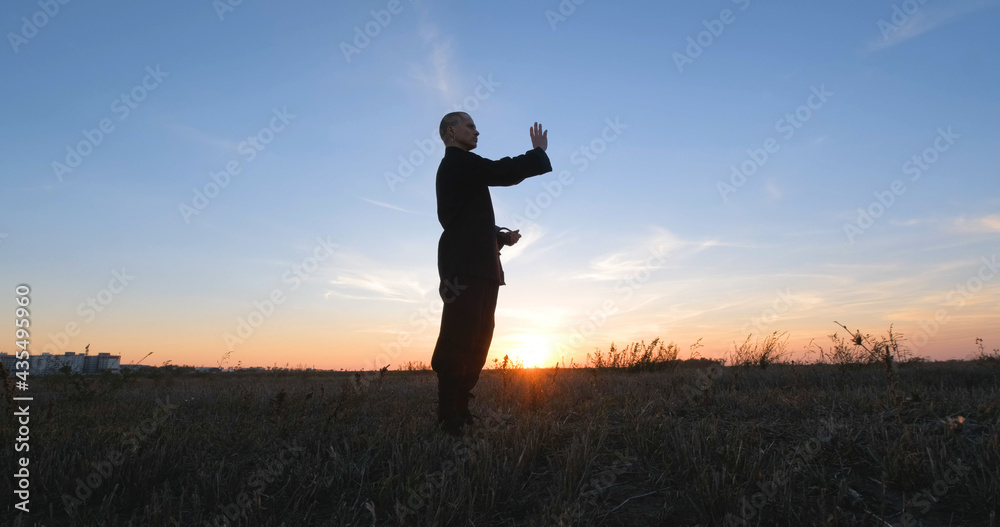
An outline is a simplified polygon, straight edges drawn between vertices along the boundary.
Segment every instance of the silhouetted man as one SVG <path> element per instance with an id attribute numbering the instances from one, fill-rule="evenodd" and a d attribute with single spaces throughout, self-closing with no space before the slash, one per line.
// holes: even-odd
<path id="1" fill-rule="evenodd" d="M 472 388 L 476 385 L 487 357 L 494 330 L 494 316 L 499 286 L 505 283 L 499 257 L 500 246 L 515 244 L 521 236 L 518 231 L 505 231 L 496 225 L 489 186 L 512 186 L 529 177 L 546 173 L 552 170 L 546 151 L 548 133 L 536 122 L 529 132 L 533 149 L 520 156 L 491 161 L 470 152 L 477 147 L 479 133 L 471 117 L 463 112 L 452 112 L 442 118 L 439 130 L 446 149 L 436 177 L 437 211 L 443 229 L 438 248 L 438 266 L 441 283 L 439 291 L 444 303 L 440 332 L 431 362 L 439 381 L 438 421 L 445 432 L 455 435 L 472 419 L 468 406 Z"/>

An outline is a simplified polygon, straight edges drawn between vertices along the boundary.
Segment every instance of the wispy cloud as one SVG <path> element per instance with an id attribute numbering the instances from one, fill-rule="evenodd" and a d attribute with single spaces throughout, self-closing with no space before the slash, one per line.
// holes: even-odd
<path id="1" fill-rule="evenodd" d="M 915 12 L 911 14 L 898 26 L 889 16 L 878 21 L 880 32 L 879 36 L 869 41 L 866 49 L 869 53 L 895 46 L 953 22 L 966 15 L 1000 5 L 996 0 L 971 0 L 952 3 L 946 7 L 937 8 L 922 6 Z"/>
<path id="2" fill-rule="evenodd" d="M 765 190 L 769 198 L 768 203 L 772 204 L 777 202 L 783 197 L 783 193 L 777 186 L 774 182 L 769 181 L 765 185 Z"/>
<path id="3" fill-rule="evenodd" d="M 436 273 L 429 269 L 403 269 L 391 267 L 367 257 L 359 252 L 344 248 L 338 248 L 334 255 L 328 275 L 327 284 L 331 287 L 326 290 L 324 297 L 328 299 L 332 297 L 353 300 L 384 300 L 411 303 L 425 300 L 429 292 L 436 289 L 436 283 L 422 283 L 420 277 L 435 277 Z"/>
<path id="4" fill-rule="evenodd" d="M 452 49 L 454 38 L 450 36 L 444 36 L 438 26 L 429 20 L 429 15 L 426 8 L 422 7 L 420 11 L 420 19 L 418 23 L 418 33 L 425 46 L 429 47 L 429 53 L 423 64 L 411 64 L 411 75 L 417 80 L 438 92 L 446 102 L 451 102 L 454 97 L 457 85 L 456 76 L 453 70 L 452 58 L 453 54 Z"/>
<path id="5" fill-rule="evenodd" d="M 955 228 L 962 232 L 1000 232 L 1000 214 L 993 214 L 982 217 L 969 219 L 963 216 L 955 220 L 953 224 Z"/>
<path id="6" fill-rule="evenodd" d="M 522 237 L 515 245 L 503 248 L 501 252 L 504 261 L 509 262 L 515 259 L 524 253 L 528 248 L 542 240 L 546 233 L 544 229 L 538 225 L 532 223 L 524 226 L 517 230 Z"/>
<path id="7" fill-rule="evenodd" d="M 237 153 L 238 146 L 238 142 L 225 138 L 216 137 L 194 126 L 183 123 L 174 123 L 167 125 L 168 129 L 185 138 L 204 145 L 230 153 Z"/>
<path id="8" fill-rule="evenodd" d="M 406 213 L 419 215 L 426 216 L 433 216 L 433 215 L 425 213 L 413 211 L 400 207 L 390 204 L 374 200 L 367 198 L 361 197 L 360 199 L 371 204 L 382 207 Z"/>
<path id="9" fill-rule="evenodd" d="M 657 228 L 646 239 L 630 243 L 616 251 L 591 262 L 589 271 L 572 277 L 578 279 L 603 281 L 620 280 L 629 275 L 644 269 L 650 271 L 664 266 L 662 260 L 670 253 L 674 252 L 683 247 L 703 245 L 683 241 L 665 229 Z"/>
<path id="10" fill-rule="evenodd" d="M 523 238 L 516 246 L 505 249 L 503 253 L 504 262 L 511 261 L 518 256 L 522 263 L 543 260 L 554 251 L 560 248 L 564 249 L 580 241 L 581 235 L 575 234 L 572 229 L 550 234 L 537 224 L 528 223 L 520 229 Z M 526 250 L 530 245 L 531 251 Z"/>
<path id="11" fill-rule="evenodd" d="M 509 319 L 514 325 L 530 325 L 534 327 L 549 327 L 556 328 L 564 326 L 574 317 L 579 316 L 578 310 L 551 302 L 544 305 L 525 305 L 514 308 L 507 305 L 499 304 L 495 314 L 499 318 Z"/>
<path id="12" fill-rule="evenodd" d="M 412 293 L 420 292 L 419 284 L 413 282 L 405 283 L 395 282 L 389 279 L 366 273 L 339 275 L 328 283 L 341 287 L 329 290 L 324 294 L 325 298 L 329 298 L 330 296 L 354 300 L 384 300 L 406 302 L 410 303 L 418 301 Z"/>

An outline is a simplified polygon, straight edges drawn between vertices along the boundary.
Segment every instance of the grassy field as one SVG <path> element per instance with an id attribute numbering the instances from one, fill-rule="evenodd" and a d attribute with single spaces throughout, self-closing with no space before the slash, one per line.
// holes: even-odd
<path id="1" fill-rule="evenodd" d="M 9 402 L 3 404 L 3 525 L 632 525 L 1000 525 L 1000 361 L 899 364 L 887 369 L 882 365 L 772 364 L 765 368 L 670 361 L 651 371 L 598 368 L 530 370 L 512 368 L 484 371 L 472 408 L 482 419 L 459 440 L 435 432 L 436 378 L 432 372 L 320 373 L 282 370 L 253 373 L 35 377 L 31 425 L 31 514 L 15 514 L 12 499 L 14 426 Z"/>

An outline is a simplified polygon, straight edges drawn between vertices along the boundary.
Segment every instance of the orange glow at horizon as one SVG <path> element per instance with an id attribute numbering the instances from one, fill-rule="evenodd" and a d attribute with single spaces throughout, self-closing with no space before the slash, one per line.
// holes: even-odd
<path id="1" fill-rule="evenodd" d="M 520 333 L 512 335 L 500 342 L 495 343 L 491 350 L 491 355 L 500 356 L 507 355 L 511 360 L 520 362 L 526 368 L 551 367 L 556 360 L 551 356 L 552 349 L 556 349 L 551 336 L 536 334 Z"/>
<path id="2" fill-rule="evenodd" d="M 82 328 L 81 334 L 65 339 L 58 335 L 65 326 L 45 320 L 37 325 L 33 354 L 44 352 L 82 352 L 88 343 L 92 354 L 107 352 L 121 356 L 122 364 L 138 363 L 157 366 L 164 364 L 203 366 L 283 367 L 334 370 L 371 370 L 389 364 L 390 370 L 405 369 L 410 362 L 429 365 L 437 336 L 437 321 L 408 331 L 412 326 L 377 321 L 365 326 L 362 320 L 322 324 L 321 316 L 275 317 L 227 355 L 219 326 L 226 330 L 226 323 L 187 325 L 184 334 L 169 334 L 169 328 L 178 325 L 162 320 L 148 324 L 140 317 L 106 317 Z M 739 318 L 715 318 L 673 327 L 645 323 L 647 315 L 611 319 L 581 342 L 574 341 L 572 332 L 563 329 L 572 324 L 563 321 L 499 318 L 486 366 L 491 368 L 506 355 L 526 367 L 551 368 L 555 363 L 582 366 L 594 348 L 606 351 L 613 341 L 620 350 L 627 344 L 660 337 L 664 343 L 677 342 L 682 360 L 691 357 L 690 345 L 702 337 L 699 353 L 704 358 L 722 358 L 737 343 L 742 343 L 746 335 L 739 333 Z M 902 335 L 910 354 L 936 359 L 967 358 L 976 351 L 975 337 L 984 337 L 987 351 L 1000 347 L 1000 332 L 995 328 L 986 328 L 980 314 L 958 313 L 939 327 L 928 326 L 929 340 L 919 322 L 902 321 L 893 327 L 897 335 Z M 830 349 L 829 333 L 847 334 L 834 325 L 814 325 L 811 320 L 786 320 L 774 324 L 773 330 L 788 330 L 787 350 L 793 358 L 818 360 L 817 345 Z M 886 334 L 890 321 L 880 320 L 861 325 L 850 324 L 851 329 L 873 334 L 877 338 Z M 769 327 L 760 332 L 761 339 L 773 329 Z"/>

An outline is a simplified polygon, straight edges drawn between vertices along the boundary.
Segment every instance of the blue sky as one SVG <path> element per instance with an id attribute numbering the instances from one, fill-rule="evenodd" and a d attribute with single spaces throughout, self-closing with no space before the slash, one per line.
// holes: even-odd
<path id="1" fill-rule="evenodd" d="M 1000 229 L 1000 186 L 997 175 L 1000 60 L 1000 1 L 766 3 L 749 0 L 688 3 L 536 2 L 474 3 L 422 1 L 276 4 L 246 0 L 228 10 L 224 1 L 177 5 L 68 2 L 50 16 L 32 1 L 2 7 L 7 46 L 0 56 L 8 80 L 0 89 L 9 116 L 0 127 L 4 149 L 1 187 L 8 199 L 0 220 L 0 268 L 5 286 L 31 285 L 34 352 L 111 351 L 129 360 L 214 365 L 230 350 L 229 363 L 356 368 L 429 360 L 439 322 L 434 175 L 444 147 L 434 138 L 441 115 L 458 107 L 471 113 L 481 133 L 477 154 L 494 159 L 529 150 L 528 127 L 537 120 L 547 128 L 553 172 L 492 193 L 499 225 L 522 229 L 522 242 L 502 252 L 508 285 L 501 290 L 492 358 L 509 353 L 535 365 L 583 359 L 593 348 L 660 336 L 686 347 L 701 337 L 705 356 L 719 356 L 747 336 L 788 330 L 790 352 L 827 344 L 835 320 L 866 332 L 902 331 L 916 354 L 937 358 L 968 357 L 977 336 L 1000 348 L 996 262 Z"/>

